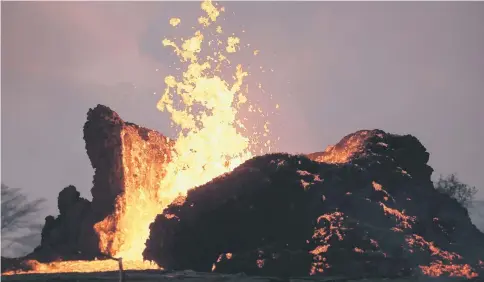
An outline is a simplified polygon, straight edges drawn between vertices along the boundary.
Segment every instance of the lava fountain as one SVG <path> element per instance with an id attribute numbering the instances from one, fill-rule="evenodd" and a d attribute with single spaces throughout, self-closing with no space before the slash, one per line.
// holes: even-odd
<path id="1" fill-rule="evenodd" d="M 171 162 L 167 164 L 165 176 L 161 184 L 162 189 L 155 194 L 150 193 L 150 187 L 126 187 L 126 193 L 118 199 L 117 213 L 96 224 L 95 228 L 101 238 L 100 249 L 107 254 L 129 260 L 141 261 L 145 242 L 149 235 L 149 225 L 160 212 L 176 198 L 185 194 L 187 190 L 205 183 L 218 176 L 231 170 L 253 156 L 253 152 L 259 138 L 249 138 L 245 136 L 243 122 L 237 118 L 238 110 L 249 102 L 242 89 L 244 79 L 248 74 L 239 63 L 232 69 L 229 57 L 240 48 L 240 39 L 234 36 L 230 36 L 224 40 L 222 27 L 216 24 L 216 20 L 225 9 L 215 6 L 211 1 L 203 1 L 201 7 L 206 15 L 197 19 L 200 27 L 189 39 L 182 40 L 181 45 L 170 39 L 163 39 L 163 45 L 172 48 L 184 68 L 179 68 L 184 71 L 177 76 L 169 75 L 165 77 L 166 88 L 157 105 L 158 109 L 170 115 L 173 127 L 177 128 L 178 134 L 173 149 Z M 222 78 L 225 70 L 232 70 L 232 83 Z M 169 23 L 174 27 L 181 25 L 181 18 L 172 18 Z M 209 55 L 203 57 L 202 52 L 205 46 L 210 49 Z M 104 227 L 116 226 L 116 232 L 108 232 L 109 228 Z M 266 136 L 269 131 L 266 123 L 264 132 Z M 270 148 L 270 141 L 267 141 L 265 148 Z M 211 35 L 215 38 L 210 40 L 206 38 Z"/>
<path id="2" fill-rule="evenodd" d="M 170 142 L 172 149 L 171 161 L 167 165 L 158 191 L 153 191 L 152 187 L 140 187 L 127 181 L 124 193 L 116 199 L 115 212 L 98 223 L 94 227 L 100 239 L 99 248 L 102 253 L 112 257 L 119 257 L 123 259 L 125 269 L 146 269 L 159 267 L 149 262 L 143 261 L 142 252 L 149 234 L 149 225 L 163 209 L 177 198 L 182 199 L 188 190 L 205 183 L 220 175 L 230 171 L 257 153 L 271 152 L 271 142 L 269 138 L 269 124 L 261 108 L 248 100 L 248 86 L 245 79 L 249 74 L 241 64 L 232 65 L 231 56 L 243 48 L 238 37 L 233 35 L 225 36 L 222 27 L 216 23 L 224 9 L 210 1 L 204 1 L 201 5 L 204 15 L 198 18 L 198 28 L 190 38 L 177 43 L 175 39 L 164 39 L 162 42 L 165 47 L 172 48 L 181 66 L 177 68 L 181 73 L 164 77 L 166 88 L 157 105 L 159 110 L 168 114 L 178 135 L 175 140 Z M 28 272 L 87 272 L 117 270 L 119 266 L 114 262 L 97 260 L 95 261 L 66 261 L 44 264 L 34 261 L 28 262 L 33 270 Z M 247 129 L 244 123 L 248 119 L 239 117 L 243 110 L 261 115 L 257 119 L 260 129 Z M 172 18 L 168 23 L 175 28 L 184 23 L 178 18 Z M 256 56 L 258 51 L 252 51 Z M 123 167 L 128 170 L 133 168 Z"/>

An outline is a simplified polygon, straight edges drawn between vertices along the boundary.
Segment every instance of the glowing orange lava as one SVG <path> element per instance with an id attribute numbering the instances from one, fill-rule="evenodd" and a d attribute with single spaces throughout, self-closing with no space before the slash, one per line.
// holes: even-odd
<path id="1" fill-rule="evenodd" d="M 327 258 L 323 256 L 328 250 L 331 245 L 327 243 L 331 237 L 336 236 L 338 240 L 342 241 L 344 236 L 341 231 L 343 226 L 344 214 L 340 212 L 335 212 L 331 213 L 324 214 L 318 217 L 317 221 L 318 225 L 320 223 L 326 225 L 321 228 L 315 228 L 312 238 L 319 245 L 314 249 L 308 252 L 313 255 L 313 260 L 309 274 L 314 275 L 318 273 L 323 273 L 325 269 L 331 268 L 331 265 L 327 262 Z"/>
<path id="2" fill-rule="evenodd" d="M 442 261 L 436 261 L 427 266 L 420 266 L 420 268 L 424 274 L 430 276 L 437 277 L 441 276 L 445 274 L 454 277 L 465 277 L 468 279 L 478 277 L 478 274 L 467 264 L 443 264 Z"/>
<path id="3" fill-rule="evenodd" d="M 315 161 L 328 163 L 337 164 L 345 163 L 349 161 L 353 155 L 361 151 L 363 147 L 364 140 L 368 134 L 368 131 L 364 130 L 356 134 L 354 134 L 348 137 L 343 138 L 342 144 L 338 144 L 334 146 L 328 146 L 324 152 L 312 154 L 311 158 Z"/>
<path id="4" fill-rule="evenodd" d="M 133 187 L 132 192 L 124 194 L 123 205 L 118 207 L 119 214 L 100 223 L 96 226 L 102 240 L 101 247 L 104 252 L 112 256 L 138 261 L 142 261 L 142 252 L 145 242 L 149 235 L 149 225 L 160 212 L 177 197 L 185 195 L 187 190 L 206 183 L 216 177 L 231 170 L 253 156 L 250 149 L 251 139 L 242 134 L 243 124 L 237 117 L 238 109 L 249 101 L 243 91 L 244 79 L 248 74 L 239 63 L 231 70 L 234 81 L 230 83 L 222 78 L 221 73 L 222 66 L 230 65 L 229 56 L 241 48 L 240 39 L 231 35 L 222 41 L 223 31 L 220 26 L 213 26 L 224 9 L 216 6 L 210 1 L 205 1 L 200 5 L 205 14 L 197 20 L 201 26 L 191 37 L 178 43 L 170 39 L 163 39 L 163 45 L 171 48 L 185 67 L 183 73 L 165 76 L 166 89 L 157 105 L 158 110 L 169 113 L 173 125 L 179 132 L 172 149 L 172 157 L 166 168 L 166 173 L 162 180 L 157 195 L 148 195 L 148 187 Z M 216 41 L 207 39 L 205 33 L 210 25 L 215 27 Z M 116 233 L 104 233 L 102 226 L 115 223 Z M 172 26 L 178 26 L 184 24 L 180 18 L 173 18 L 169 21 Z M 203 49 L 209 45 L 214 53 L 203 57 Z M 266 134 L 270 130 L 265 126 Z"/>
<path id="5" fill-rule="evenodd" d="M 76 261 L 62 261 L 47 263 L 40 263 L 35 260 L 30 260 L 24 262 L 27 267 L 31 268 L 31 270 L 25 271 L 8 271 L 1 274 L 4 275 L 22 274 L 39 273 L 89 273 L 94 272 L 117 271 L 119 270 L 119 265 L 117 261 L 113 260 Z M 126 270 L 151 269 L 160 269 L 156 264 L 145 261 L 123 261 L 123 269 Z"/>
<path id="6" fill-rule="evenodd" d="M 215 23 L 224 9 L 209 1 L 203 1 L 201 5 L 204 15 L 198 18 L 198 26 L 192 36 L 178 43 L 173 39 L 163 39 L 163 45 L 172 48 L 179 59 L 181 73 L 164 77 L 166 88 L 157 105 L 158 110 L 169 113 L 174 128 L 179 132 L 174 142 L 167 140 L 167 147 L 171 148 L 170 160 L 167 164 L 157 191 L 153 192 L 153 182 L 142 185 L 134 180 L 126 180 L 125 192 L 116 199 L 116 212 L 94 226 L 100 238 L 100 249 L 103 253 L 116 258 L 123 258 L 124 269 L 145 269 L 158 267 L 147 262 L 143 262 L 142 253 L 149 234 L 149 225 L 164 208 L 179 196 L 184 196 L 189 189 L 206 183 L 216 177 L 232 170 L 246 160 L 254 156 L 256 148 L 258 153 L 270 152 L 272 144 L 269 139 L 269 124 L 265 119 L 261 108 L 248 102 L 248 87 L 244 80 L 249 74 L 241 64 L 232 67 L 229 57 L 244 47 L 240 39 L 232 34 L 225 36 L 222 27 Z M 37 262 L 29 262 L 34 272 L 84 272 L 118 270 L 117 261 L 70 261 L 41 264 Z M 247 107 L 248 111 L 261 113 L 263 129 L 256 132 L 249 133 L 238 114 L 243 107 Z M 175 28 L 184 24 L 180 18 L 171 18 L 168 23 Z M 137 170 L 136 166 L 124 167 L 125 170 Z M 144 151 L 140 141 L 137 151 Z M 205 48 L 209 49 L 208 55 L 202 52 Z M 231 77 L 230 82 L 222 77 Z M 262 139 L 268 140 L 261 144 Z"/>

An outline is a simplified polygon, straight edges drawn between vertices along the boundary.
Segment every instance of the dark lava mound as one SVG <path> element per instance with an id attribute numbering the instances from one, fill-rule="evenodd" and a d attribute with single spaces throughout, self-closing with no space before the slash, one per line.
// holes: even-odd
<path id="1" fill-rule="evenodd" d="M 151 234 L 143 256 L 168 269 L 188 269 L 231 273 L 244 272 L 250 275 L 295 276 L 317 275 L 367 277 L 393 277 L 419 274 L 472 277 L 484 274 L 484 235 L 471 223 L 467 211 L 454 200 L 434 190 L 430 177 L 433 170 L 427 164 L 429 156 L 425 148 L 415 137 L 394 135 L 378 130 L 357 132 L 343 138 L 341 142 L 323 152 L 307 156 L 282 154 L 274 154 L 253 158 L 231 172 L 188 192 L 187 196 L 172 203 L 150 226 Z"/>

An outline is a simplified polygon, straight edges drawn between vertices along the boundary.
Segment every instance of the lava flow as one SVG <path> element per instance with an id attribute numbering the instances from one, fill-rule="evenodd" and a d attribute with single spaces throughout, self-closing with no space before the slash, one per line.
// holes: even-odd
<path id="1" fill-rule="evenodd" d="M 182 42 L 180 47 L 174 40 L 163 39 L 163 46 L 172 47 L 185 69 L 178 79 L 172 74 L 165 77 L 166 89 L 158 103 L 157 109 L 170 113 L 172 124 L 179 132 L 173 149 L 171 162 L 167 163 L 166 172 L 160 184 L 161 189 L 156 195 L 148 194 L 149 187 L 127 187 L 124 196 L 118 199 L 118 213 L 97 224 L 95 227 L 101 239 L 100 248 L 106 254 L 130 260 L 141 261 L 145 242 L 149 235 L 149 225 L 160 212 L 178 196 L 183 196 L 189 189 L 201 185 L 222 174 L 230 171 L 252 156 L 251 147 L 257 138 L 249 139 L 241 133 L 244 128 L 243 123 L 237 119 L 238 109 L 249 101 L 241 90 L 247 73 L 240 64 L 233 71 L 234 82 L 231 84 L 222 78 L 222 70 L 231 70 L 228 57 L 240 48 L 240 39 L 231 35 L 225 42 L 221 38 L 224 32 L 220 26 L 215 27 L 215 31 L 206 36 L 203 32 L 211 30 L 223 9 L 216 6 L 210 1 L 206 1 L 201 4 L 201 8 L 207 14 L 197 19 L 202 28 L 196 31 L 192 37 Z M 172 18 L 169 23 L 175 27 L 183 23 L 177 18 Z M 204 46 L 211 47 L 210 55 L 202 57 Z M 111 229 L 104 227 L 116 225 L 116 233 L 104 232 Z M 209 35 L 215 36 L 213 40 L 206 40 Z"/>
<path id="2" fill-rule="evenodd" d="M 179 59 L 181 74 L 165 76 L 166 89 L 157 105 L 157 109 L 170 115 L 173 127 L 178 131 L 178 135 L 172 145 L 171 161 L 166 166 L 159 190 L 154 192 L 152 187 L 140 187 L 127 180 L 124 193 L 116 198 L 115 212 L 94 226 L 100 240 L 99 248 L 101 252 L 109 256 L 123 259 L 124 269 L 149 269 L 158 267 L 150 262 L 143 261 L 142 253 L 145 247 L 145 242 L 149 235 L 149 225 L 164 208 L 179 196 L 184 196 L 187 191 L 231 170 L 253 156 L 256 149 L 261 153 L 270 151 L 272 145 L 268 140 L 268 121 L 258 125 L 264 128 L 260 130 L 248 130 L 239 115 L 244 106 L 250 112 L 260 113 L 263 121 L 264 117 L 261 108 L 248 102 L 248 87 L 244 80 L 249 74 L 239 63 L 233 67 L 229 58 L 243 47 L 239 38 L 232 35 L 224 37 L 224 29 L 215 23 L 225 9 L 209 1 L 204 1 L 201 5 L 204 15 L 198 18 L 198 27 L 192 36 L 178 44 L 175 39 L 163 39 L 163 45 L 173 49 Z M 26 262 L 32 270 L 28 273 L 77 272 L 87 272 L 117 270 L 118 266 L 115 261 L 98 260 L 94 261 L 66 261 L 43 264 L 35 261 Z M 168 23 L 175 28 L 184 23 L 178 18 L 172 18 Z M 137 168 L 124 167 L 125 171 Z M 223 79 L 228 76 L 232 79 Z"/>

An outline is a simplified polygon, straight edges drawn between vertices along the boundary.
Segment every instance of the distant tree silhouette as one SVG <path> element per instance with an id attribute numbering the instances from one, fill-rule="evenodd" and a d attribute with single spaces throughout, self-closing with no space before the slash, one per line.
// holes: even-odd
<path id="1" fill-rule="evenodd" d="M 437 182 L 434 183 L 434 188 L 443 193 L 447 194 L 458 201 L 461 205 L 467 208 L 472 202 L 476 193 L 477 193 L 477 188 L 468 185 L 463 183 L 457 178 L 456 174 L 451 174 L 445 177 L 440 176 Z"/>
<path id="2" fill-rule="evenodd" d="M 2 183 L 1 184 L 1 228 L 2 254 L 5 250 L 14 248 L 18 252 L 24 252 L 36 246 L 40 242 L 36 242 L 42 227 L 37 220 L 38 212 L 42 209 L 42 205 L 45 200 L 43 199 L 29 200 L 19 188 L 12 188 Z"/>

